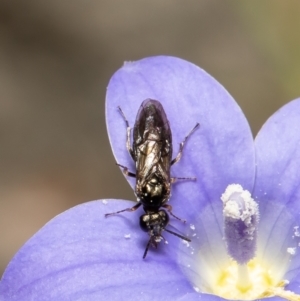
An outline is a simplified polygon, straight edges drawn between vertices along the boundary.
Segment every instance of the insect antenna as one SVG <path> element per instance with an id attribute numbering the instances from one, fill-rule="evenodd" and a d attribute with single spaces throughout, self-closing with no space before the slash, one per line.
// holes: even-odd
<path id="1" fill-rule="evenodd" d="M 192 241 L 188 238 L 184 236 L 172 231 L 165 228 L 164 231 L 165 231 L 174 235 L 186 241 L 190 242 Z"/>
<path id="2" fill-rule="evenodd" d="M 145 250 L 143 256 L 143 258 L 144 260 L 148 252 L 150 245 L 152 242 L 152 238 L 151 236 L 148 242 Z"/>

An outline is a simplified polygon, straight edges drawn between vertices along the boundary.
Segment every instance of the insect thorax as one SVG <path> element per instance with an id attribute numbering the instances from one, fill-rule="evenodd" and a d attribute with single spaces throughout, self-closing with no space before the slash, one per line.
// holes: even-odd
<path id="1" fill-rule="evenodd" d="M 166 181 L 155 173 L 153 173 L 146 179 L 138 180 L 136 184 L 136 190 L 137 196 L 142 203 L 145 209 L 157 208 L 158 209 L 166 202 L 167 202 L 170 196 L 170 190 L 171 186 L 169 182 Z"/>

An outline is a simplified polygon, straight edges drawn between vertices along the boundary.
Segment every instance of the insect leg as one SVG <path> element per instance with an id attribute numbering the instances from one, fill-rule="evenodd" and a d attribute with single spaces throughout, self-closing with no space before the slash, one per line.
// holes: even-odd
<path id="1" fill-rule="evenodd" d="M 172 184 L 176 182 L 178 180 L 197 180 L 197 178 L 195 177 L 172 177 L 170 180 L 170 181 Z"/>
<path id="2" fill-rule="evenodd" d="M 133 150 L 131 146 L 130 136 L 131 132 L 131 127 L 130 129 L 129 123 L 125 115 L 120 106 L 118 106 L 118 108 L 126 124 L 127 130 L 127 134 L 126 145 L 127 149 L 131 156 L 134 161 L 136 161 L 135 159 Z"/>
<path id="3" fill-rule="evenodd" d="M 107 216 L 118 214 L 126 211 L 131 212 L 135 211 L 136 210 L 141 206 L 141 202 L 138 203 L 134 206 L 133 207 L 124 209 L 116 212 L 110 213 L 105 214 L 105 217 L 109 217 Z"/>
<path id="4" fill-rule="evenodd" d="M 120 164 L 117 163 L 115 164 L 123 168 L 123 173 L 127 176 L 132 177 L 136 177 L 136 174 L 133 173 L 128 171 L 128 168 Z"/>
<path id="5" fill-rule="evenodd" d="M 186 241 L 190 242 L 192 241 L 188 238 L 184 236 L 170 230 L 166 229 L 164 229 L 165 231 L 170 233 Z"/>
<path id="6" fill-rule="evenodd" d="M 165 208 L 166 208 L 171 215 L 175 218 L 183 222 L 183 223 L 187 223 L 186 222 L 185 220 L 178 217 L 172 213 L 172 206 L 168 204 L 164 204 L 164 205 L 161 206 Z"/>
<path id="7" fill-rule="evenodd" d="M 200 125 L 198 122 L 194 127 L 184 139 L 180 144 L 180 148 L 178 153 L 176 157 L 171 161 L 171 165 L 172 165 L 180 161 L 182 154 L 184 145 L 186 141 L 189 137 Z"/>

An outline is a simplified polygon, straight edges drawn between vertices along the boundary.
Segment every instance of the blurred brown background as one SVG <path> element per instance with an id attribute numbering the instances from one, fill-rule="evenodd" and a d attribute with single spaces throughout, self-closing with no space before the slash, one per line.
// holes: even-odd
<path id="1" fill-rule="evenodd" d="M 26 240 L 55 215 L 77 204 L 99 198 L 135 198 L 115 164 L 107 138 L 104 115 L 104 104 L 106 87 L 111 76 L 126 60 L 136 60 L 150 55 L 167 54 L 177 56 L 191 61 L 205 69 L 224 85 L 241 106 L 249 120 L 255 135 L 267 117 L 284 104 L 300 95 L 300 55 L 300 1 L 262 0 L 243 1 L 237 0 L 192 0 L 188 1 L 160 0 L 77 0 L 69 1 L 55 0 L 47 1 L 29 0 L 23 1 L 1 0 L 0 5 L 0 169 L 0 276 L 11 258 Z"/>

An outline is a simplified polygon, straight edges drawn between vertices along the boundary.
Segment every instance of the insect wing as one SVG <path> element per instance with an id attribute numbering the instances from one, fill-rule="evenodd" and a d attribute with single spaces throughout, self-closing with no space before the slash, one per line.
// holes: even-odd
<path id="1" fill-rule="evenodd" d="M 141 105 L 137 115 L 133 131 L 133 151 L 137 160 L 136 161 L 137 178 L 146 180 L 151 173 L 156 172 L 160 174 L 162 179 L 169 182 L 170 176 L 170 164 L 172 156 L 172 136 L 170 126 L 164 110 L 160 102 L 156 100 L 146 99 Z"/>
<path id="2" fill-rule="evenodd" d="M 146 99 L 141 105 L 137 115 L 136 120 L 133 131 L 133 147 L 134 151 L 138 151 L 138 147 L 144 142 L 148 139 L 159 139 L 162 144 L 161 145 L 162 156 L 172 157 L 172 136 L 170 126 L 165 112 L 160 102 L 156 100 Z"/>

